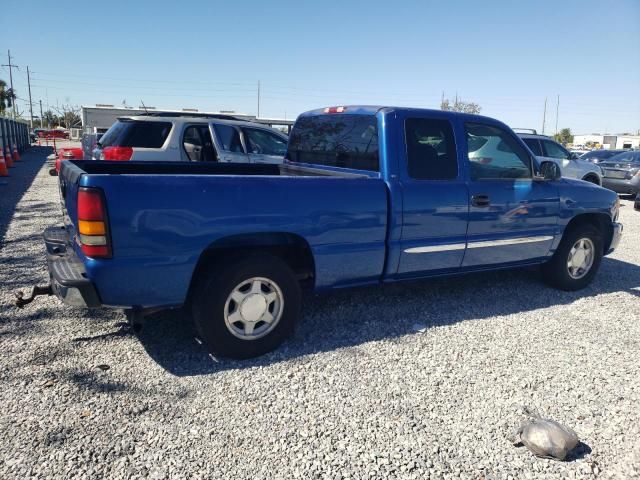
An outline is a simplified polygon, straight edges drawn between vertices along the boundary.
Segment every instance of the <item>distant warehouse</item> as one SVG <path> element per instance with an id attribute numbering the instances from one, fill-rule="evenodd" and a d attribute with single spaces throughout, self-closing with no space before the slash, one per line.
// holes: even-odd
<path id="1" fill-rule="evenodd" d="M 119 117 L 149 114 L 174 114 L 183 116 L 192 114 L 195 117 L 201 117 L 209 115 L 231 115 L 241 120 L 253 121 L 276 128 L 280 128 L 288 132 L 293 124 L 293 120 L 265 118 L 257 118 L 256 116 L 236 113 L 232 111 L 206 112 L 195 109 L 183 109 L 179 110 L 163 109 L 158 109 L 154 107 L 116 107 L 113 105 L 101 104 L 97 104 L 92 106 L 81 106 L 81 116 L 83 131 L 85 133 L 105 133 Z"/>
<path id="2" fill-rule="evenodd" d="M 596 134 L 586 134 L 584 135 L 574 135 L 573 145 L 592 146 L 607 149 L 636 149 L 640 148 L 640 135 L 618 134 L 614 135 L 604 134 L 606 135 Z"/>

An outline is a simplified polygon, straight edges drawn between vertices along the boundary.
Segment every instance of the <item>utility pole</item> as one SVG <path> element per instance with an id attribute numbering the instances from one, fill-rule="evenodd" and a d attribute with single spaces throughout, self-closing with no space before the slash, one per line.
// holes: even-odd
<path id="1" fill-rule="evenodd" d="M 27 69 L 28 89 L 29 96 L 30 114 L 30 126 L 33 131 L 33 108 L 31 92 L 30 83 L 30 75 L 29 68 L 27 65 Z"/>
<path id="2" fill-rule="evenodd" d="M 40 106 L 40 128 L 44 128 L 43 121 L 43 114 L 42 105 L 42 101 L 40 98 L 39 102 Z"/>
<path id="3" fill-rule="evenodd" d="M 18 68 L 18 66 L 16 65 L 12 65 L 11 60 L 10 50 L 8 50 L 8 64 L 6 65 L 1 65 L 9 68 L 10 80 L 10 86 L 12 94 L 12 96 L 15 95 L 14 90 L 12 76 L 12 68 Z M 12 98 L 13 119 L 15 120 L 16 116 L 16 113 L 15 98 Z"/>
<path id="4" fill-rule="evenodd" d="M 557 100 L 556 117 L 555 133 L 557 136 L 558 132 L 558 122 L 559 104 L 559 95 L 557 95 Z"/>
<path id="5" fill-rule="evenodd" d="M 546 115 L 547 103 L 547 97 L 545 97 L 544 109 L 543 116 L 542 129 L 542 133 L 544 136 L 545 128 Z"/>
<path id="6" fill-rule="evenodd" d="M 257 118 L 261 117 L 260 116 L 260 81 L 258 81 L 257 98 Z"/>

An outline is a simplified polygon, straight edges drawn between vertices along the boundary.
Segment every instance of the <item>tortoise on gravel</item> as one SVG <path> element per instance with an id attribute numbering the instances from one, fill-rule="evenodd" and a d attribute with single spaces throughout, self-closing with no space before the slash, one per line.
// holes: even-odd
<path id="1" fill-rule="evenodd" d="M 514 445 L 518 446 L 523 444 L 538 457 L 564 460 L 567 456 L 578 444 L 579 440 L 575 432 L 571 429 L 551 420 L 536 418 L 530 422 L 522 425 L 517 431 L 513 440 Z"/>

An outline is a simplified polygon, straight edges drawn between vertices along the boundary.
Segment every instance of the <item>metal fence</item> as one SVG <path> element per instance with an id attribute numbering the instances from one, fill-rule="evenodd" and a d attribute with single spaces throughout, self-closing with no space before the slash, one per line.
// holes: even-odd
<path id="1" fill-rule="evenodd" d="M 0 163 L 5 164 L 5 167 L 10 167 L 13 161 L 19 159 L 21 153 L 25 151 L 31 144 L 29 133 L 29 128 L 27 122 L 13 120 L 5 117 L 0 117 L 0 150 L 2 154 L 0 157 Z"/>

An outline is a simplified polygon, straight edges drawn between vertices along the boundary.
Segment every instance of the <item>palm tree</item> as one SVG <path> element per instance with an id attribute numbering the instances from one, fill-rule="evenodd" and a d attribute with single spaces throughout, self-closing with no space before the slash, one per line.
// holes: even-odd
<path id="1" fill-rule="evenodd" d="M 12 89 L 6 89 L 7 85 L 5 81 L 0 79 L 0 114 L 3 114 L 5 112 L 6 108 L 11 106 L 13 101 L 15 101 L 16 96 Z"/>

